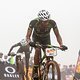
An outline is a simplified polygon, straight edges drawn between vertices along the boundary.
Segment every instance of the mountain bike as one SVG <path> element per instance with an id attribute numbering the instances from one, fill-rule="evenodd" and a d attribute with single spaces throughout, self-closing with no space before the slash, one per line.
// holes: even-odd
<path id="1" fill-rule="evenodd" d="M 41 49 L 45 48 L 45 51 L 42 53 L 44 53 L 43 57 L 42 54 L 41 56 L 42 52 L 39 57 L 40 57 L 40 61 L 38 66 L 36 67 L 37 73 L 36 71 L 36 76 L 33 74 L 35 74 L 34 70 L 34 66 L 33 69 L 32 76 L 32 80 L 61 80 L 61 77 L 59 65 L 54 59 L 54 56 L 58 55 L 57 54 L 57 50 L 61 50 L 60 47 L 51 45 L 47 45 L 37 44 L 33 42 L 32 43 L 31 41 L 30 46 L 35 47 L 41 48 Z"/>

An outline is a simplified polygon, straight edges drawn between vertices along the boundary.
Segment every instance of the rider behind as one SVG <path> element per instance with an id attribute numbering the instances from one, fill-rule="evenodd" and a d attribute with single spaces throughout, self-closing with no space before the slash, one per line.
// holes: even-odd
<path id="1" fill-rule="evenodd" d="M 20 46 L 18 50 L 17 49 L 17 54 L 20 53 L 25 53 L 25 60 L 26 64 L 25 62 L 26 66 L 26 78 L 28 78 L 28 72 L 29 64 L 30 52 L 29 46 L 26 41 L 27 40 L 23 39 L 21 41 L 15 44 L 11 47 L 9 52 L 8 55 L 8 56 L 11 55 L 11 51 L 12 51 L 14 47 L 16 47 Z"/>

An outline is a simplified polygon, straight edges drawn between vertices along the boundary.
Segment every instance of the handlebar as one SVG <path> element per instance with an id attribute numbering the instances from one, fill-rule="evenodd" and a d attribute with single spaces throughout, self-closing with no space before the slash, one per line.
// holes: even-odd
<path id="1" fill-rule="evenodd" d="M 45 45 L 33 42 L 30 42 L 29 45 L 33 47 L 46 48 L 53 48 L 56 49 L 54 48 L 59 49 L 63 51 L 64 51 L 68 49 L 65 45 L 62 45 L 61 47 L 50 45 Z"/>
<path id="2" fill-rule="evenodd" d="M 56 49 L 54 48 L 61 49 L 60 47 L 51 45 L 45 45 L 37 43 L 31 42 L 28 44 L 33 47 L 45 48 L 52 48 Z"/>

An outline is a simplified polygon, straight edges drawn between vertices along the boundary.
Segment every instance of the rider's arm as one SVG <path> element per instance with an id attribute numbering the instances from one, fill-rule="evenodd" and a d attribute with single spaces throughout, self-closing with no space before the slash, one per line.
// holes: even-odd
<path id="1" fill-rule="evenodd" d="M 21 46 L 21 45 L 22 44 L 18 43 L 14 45 L 13 45 L 10 49 L 8 54 L 9 56 L 14 47 Z"/>
<path id="2" fill-rule="evenodd" d="M 30 39 L 32 32 L 34 26 L 36 22 L 36 20 L 32 20 L 29 24 L 28 31 L 27 29 L 26 39 L 27 41 L 30 40 Z"/>
<path id="3" fill-rule="evenodd" d="M 57 39 L 58 42 L 61 47 L 63 44 L 61 36 L 57 27 L 57 25 L 55 25 L 55 28 L 53 30 Z"/>
<path id="4" fill-rule="evenodd" d="M 26 38 L 26 40 L 30 40 L 30 39 L 32 32 L 32 28 L 29 27 L 27 31 Z"/>
<path id="5" fill-rule="evenodd" d="M 58 28 L 56 27 L 54 30 L 54 32 L 56 36 L 58 42 L 60 46 L 60 49 L 64 51 L 68 49 L 68 47 L 64 45 L 63 44 L 62 39 L 59 32 Z"/>

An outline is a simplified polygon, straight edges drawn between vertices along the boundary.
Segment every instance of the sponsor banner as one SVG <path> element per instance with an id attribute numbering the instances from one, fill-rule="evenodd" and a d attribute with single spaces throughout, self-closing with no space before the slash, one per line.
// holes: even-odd
<path id="1" fill-rule="evenodd" d="M 14 65 L 12 65 L 8 63 L 0 62 L 0 80 L 21 80 L 21 77 L 17 71 L 16 73 L 16 66 Z"/>

